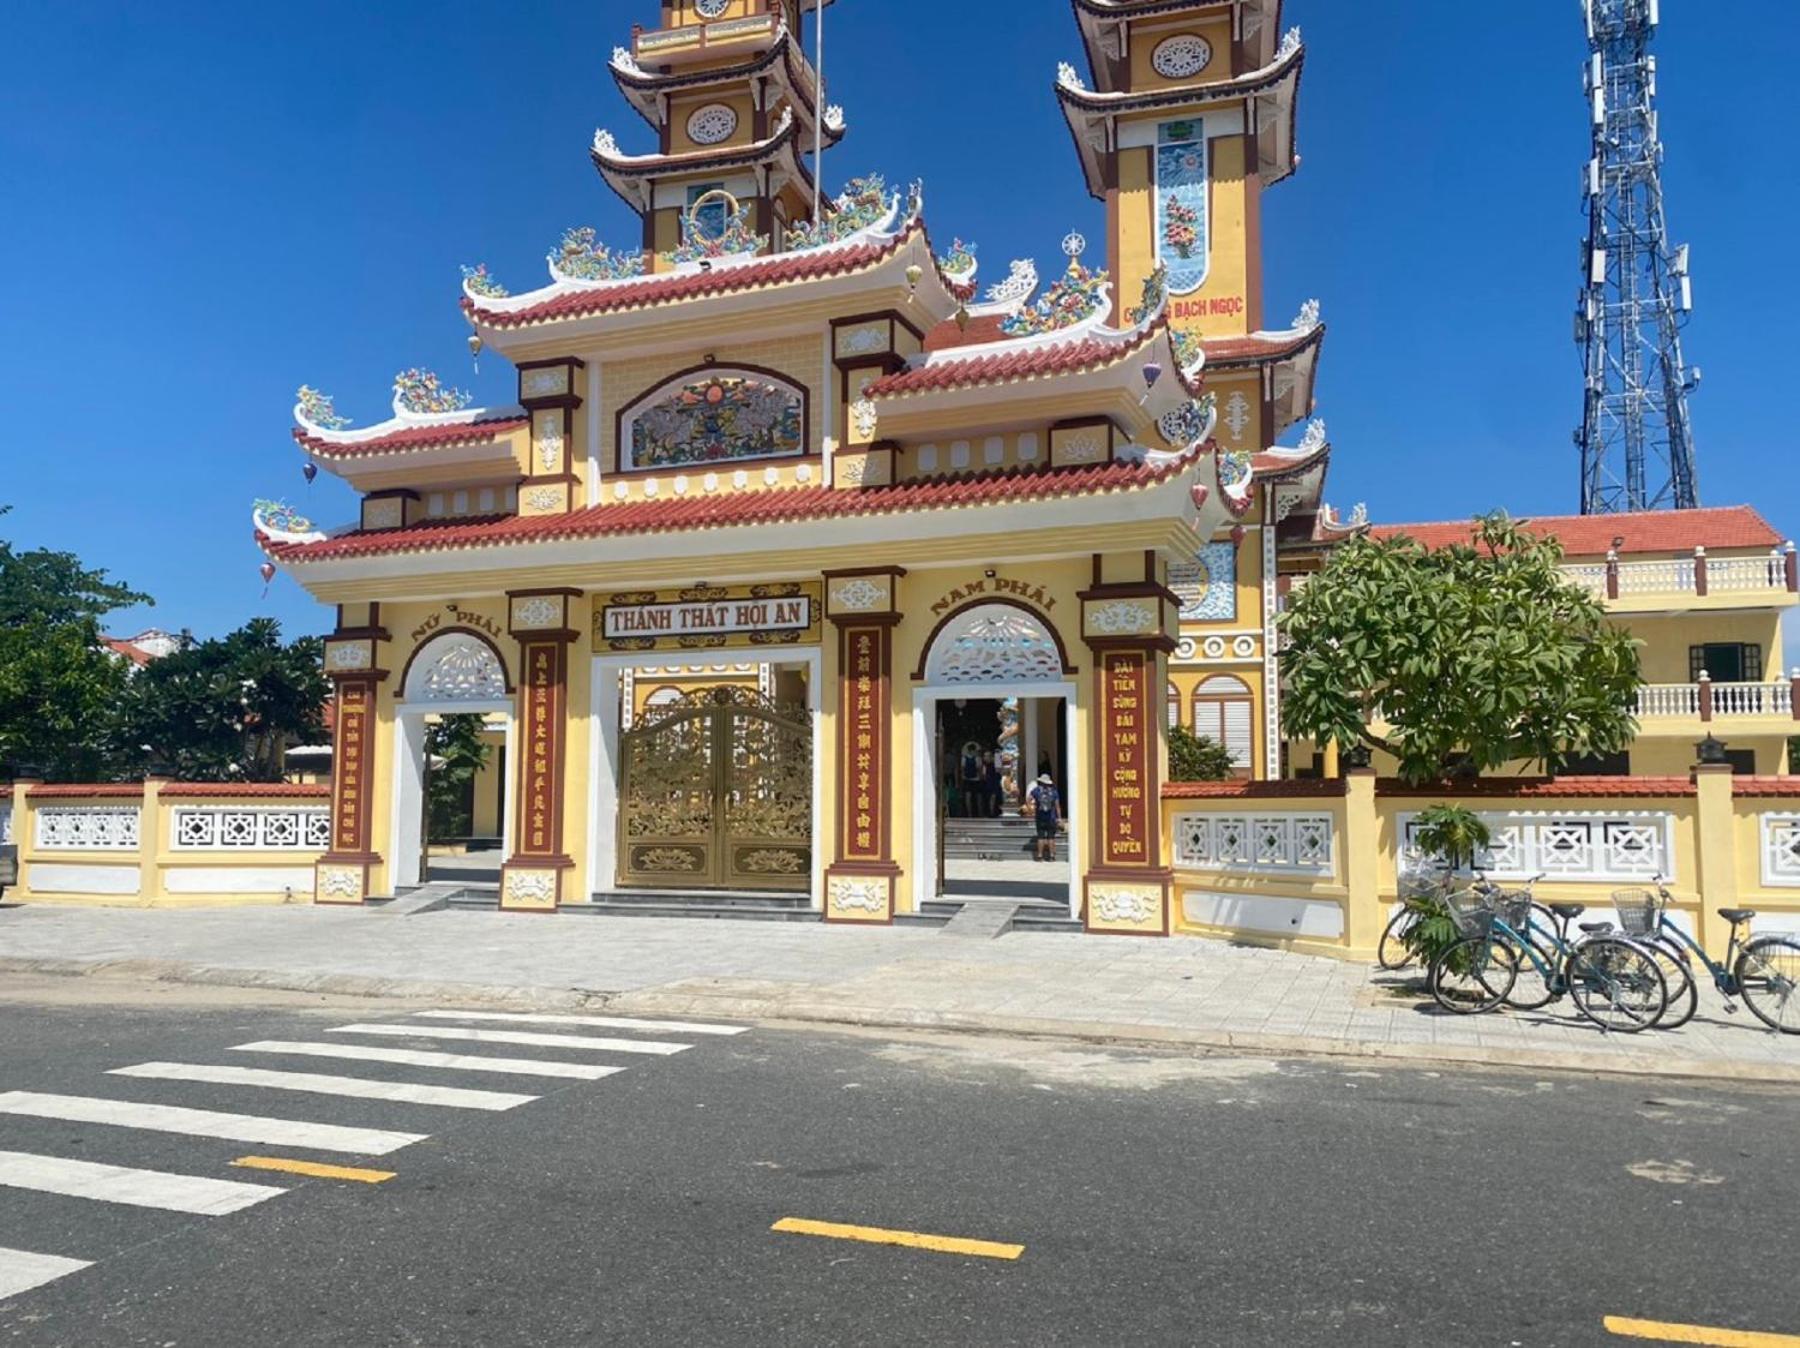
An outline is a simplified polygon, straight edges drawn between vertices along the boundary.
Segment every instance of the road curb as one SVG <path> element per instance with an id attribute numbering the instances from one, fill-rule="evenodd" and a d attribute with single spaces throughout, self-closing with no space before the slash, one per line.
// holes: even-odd
<path id="1" fill-rule="evenodd" d="M 1127 1047 L 1193 1049 L 1216 1053 L 1386 1062 L 1419 1067 L 1497 1067 L 1607 1075 L 1800 1086 L 1800 1066 L 1676 1057 L 1651 1051 L 1611 1056 L 1584 1053 L 1425 1044 L 1387 1044 L 1374 1041 L 1236 1031 L 1206 1031 L 1151 1025 L 992 1015 L 979 1016 L 919 1009 L 861 1007 L 798 997 L 757 997 L 660 988 L 627 991 L 579 988 L 532 988 L 211 966 L 171 960 L 100 960 L 0 957 L 0 973 L 149 981 L 305 992 L 339 996 L 457 1002 L 541 1010 L 606 1010 L 793 1025 L 923 1030 L 961 1034 L 993 1034 Z"/>

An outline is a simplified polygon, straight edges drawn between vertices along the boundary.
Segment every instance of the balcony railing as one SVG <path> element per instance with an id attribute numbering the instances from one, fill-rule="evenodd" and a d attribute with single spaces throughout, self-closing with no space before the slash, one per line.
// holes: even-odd
<path id="1" fill-rule="evenodd" d="M 1765 556 L 1712 558 L 1701 547 L 1691 556 L 1623 562 L 1613 553 L 1604 562 L 1569 564 L 1561 568 L 1568 581 L 1603 599 L 1663 594 L 1705 596 L 1711 594 L 1800 593 L 1800 568 L 1796 568 L 1795 545 L 1791 542 Z"/>
<path id="2" fill-rule="evenodd" d="M 1694 718 L 1704 722 L 1754 716 L 1779 716 L 1796 719 L 1795 685 L 1800 678 L 1779 682 L 1715 682 L 1704 678 L 1694 683 L 1642 685 L 1638 691 L 1635 712 L 1640 719 L 1667 717 Z"/>

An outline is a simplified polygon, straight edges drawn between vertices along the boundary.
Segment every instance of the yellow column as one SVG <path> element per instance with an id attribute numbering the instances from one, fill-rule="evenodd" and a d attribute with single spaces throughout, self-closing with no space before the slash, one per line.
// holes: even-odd
<path id="1" fill-rule="evenodd" d="M 1696 934 L 1703 947 L 1716 958 L 1723 955 L 1729 938 L 1729 925 L 1717 916 L 1717 909 L 1737 906 L 1738 898 L 1732 767 L 1728 764 L 1701 763 L 1694 765 L 1691 776 L 1697 791 L 1695 884 L 1701 903 L 1696 919 Z"/>
<path id="2" fill-rule="evenodd" d="M 1366 768 L 1350 768 L 1344 774 L 1345 804 L 1342 856 L 1347 893 L 1345 940 L 1351 951 L 1359 955 L 1374 955 L 1386 920 L 1380 893 L 1380 843 L 1375 770 Z"/>
<path id="3" fill-rule="evenodd" d="M 160 861 L 166 845 L 161 820 L 160 791 L 169 779 L 158 774 L 145 777 L 139 825 L 139 875 L 138 902 L 147 904 L 161 897 Z"/>

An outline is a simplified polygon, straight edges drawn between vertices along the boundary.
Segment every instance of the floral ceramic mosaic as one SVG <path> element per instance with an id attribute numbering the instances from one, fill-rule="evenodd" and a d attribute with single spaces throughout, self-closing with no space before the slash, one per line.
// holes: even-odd
<path id="1" fill-rule="evenodd" d="M 615 253 L 597 240 L 597 231 L 591 227 L 574 227 L 565 232 L 556 250 L 547 257 L 553 273 L 566 278 L 593 281 L 627 279 L 645 274 L 645 257 L 641 251 Z"/>
<path id="2" fill-rule="evenodd" d="M 315 528 L 313 522 L 293 509 L 284 502 L 259 498 L 254 503 L 253 509 L 255 517 L 260 523 L 284 534 L 304 535 L 313 532 Z"/>
<path id="3" fill-rule="evenodd" d="M 1163 123 L 1158 129 L 1156 156 L 1157 226 L 1160 258 L 1169 269 L 1168 287 L 1173 294 L 1188 294 L 1203 284 L 1209 269 L 1207 151 L 1203 121 L 1192 119 Z"/>
<path id="4" fill-rule="evenodd" d="M 976 252 L 976 245 L 965 242 L 959 237 L 954 239 L 950 248 L 945 254 L 937 259 L 939 268 L 947 275 L 958 277 L 966 276 L 974 271 L 977 265 Z"/>
<path id="5" fill-rule="evenodd" d="M 472 397 L 466 391 L 442 384 L 434 372 L 415 367 L 396 374 L 394 385 L 396 406 L 406 411 L 417 414 L 441 414 L 465 410 L 472 405 Z"/>
<path id="6" fill-rule="evenodd" d="M 1167 267 L 1160 263 L 1143 280 L 1140 303 L 1131 310 L 1129 316 L 1134 325 L 1142 325 L 1160 311 L 1165 303 L 1167 292 Z"/>
<path id="7" fill-rule="evenodd" d="M 817 222 L 803 222 L 789 227 L 787 238 L 789 248 L 802 249 L 837 242 L 881 221 L 889 209 L 885 179 L 878 173 L 849 180 L 844 190 L 835 200 L 836 210 Z"/>
<path id="8" fill-rule="evenodd" d="M 626 428 L 627 468 L 643 468 L 755 458 L 796 456 L 804 452 L 803 400 L 799 391 L 769 379 L 746 374 L 721 374 L 684 383 L 628 417 Z"/>
<path id="9" fill-rule="evenodd" d="M 1039 297 L 1003 321 L 1000 329 L 1009 336 L 1034 336 L 1061 330 L 1086 320 L 1101 312 L 1105 302 L 1106 273 L 1091 271 L 1072 258 L 1068 271 Z"/>
<path id="10" fill-rule="evenodd" d="M 1200 398 L 1190 400 L 1181 407 L 1163 415 L 1158 422 L 1158 427 L 1165 439 L 1175 446 L 1184 448 L 1192 444 L 1202 436 L 1212 418 L 1215 402 L 1215 394 L 1208 392 Z"/>
<path id="11" fill-rule="evenodd" d="M 326 430 L 341 430 L 351 425 L 350 419 L 337 414 L 331 396 L 303 384 L 297 391 L 297 405 L 301 416 L 314 427 Z"/>
<path id="12" fill-rule="evenodd" d="M 461 268 L 465 289 L 468 293 L 490 298 L 505 298 L 510 292 L 488 270 L 484 262 L 472 267 L 466 265 Z"/>
<path id="13" fill-rule="evenodd" d="M 1175 352 L 1180 368 L 1184 371 L 1191 371 L 1203 360 L 1204 350 L 1200 339 L 1190 331 L 1170 328 L 1171 344 Z"/>

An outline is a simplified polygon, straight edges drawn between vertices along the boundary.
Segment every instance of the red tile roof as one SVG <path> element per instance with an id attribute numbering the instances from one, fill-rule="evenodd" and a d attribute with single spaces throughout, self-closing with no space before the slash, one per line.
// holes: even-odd
<path id="1" fill-rule="evenodd" d="M 1615 537 L 1624 539 L 1617 551 L 1623 554 L 1690 552 L 1697 546 L 1715 549 L 1780 546 L 1784 539 L 1753 507 L 1740 506 L 1582 516 L 1525 516 L 1520 520 L 1537 534 L 1554 536 L 1562 543 L 1565 553 L 1572 556 L 1605 555 Z M 1450 521 L 1418 524 L 1377 525 L 1368 530 L 1372 537 L 1382 539 L 1405 535 L 1432 549 L 1471 541 L 1472 521 Z"/>
<path id="2" fill-rule="evenodd" d="M 1235 798 L 1249 799 L 1308 798 L 1343 796 L 1346 786 L 1342 779 L 1294 779 L 1274 781 L 1249 781 L 1245 780 L 1168 782 L 1163 785 L 1161 795 L 1165 799 Z"/>
<path id="3" fill-rule="evenodd" d="M 192 798 L 197 797 L 239 799 L 266 798 L 295 799 L 327 799 L 330 795 L 329 784 L 275 782 L 271 783 L 249 783 L 167 782 L 159 789 L 162 797 Z"/>
<path id="4" fill-rule="evenodd" d="M 1800 797 L 1800 776 L 1755 776 L 1746 775 L 1732 777 L 1733 794 L 1740 796 L 1788 797 Z"/>
<path id="5" fill-rule="evenodd" d="M 1210 366 L 1248 364 L 1292 355 L 1324 337 L 1325 325 L 1321 325 L 1293 335 L 1263 335 L 1253 334 L 1241 337 L 1205 338 L 1202 342 Z"/>
<path id="6" fill-rule="evenodd" d="M 148 666 L 154 657 L 128 640 L 106 637 L 101 637 L 102 644 L 112 652 L 123 657 L 138 667 Z"/>
<path id="7" fill-rule="evenodd" d="M 1690 778 L 1678 776 L 1565 776 L 1556 778 L 1488 778 L 1413 786 L 1398 779 L 1384 778 L 1377 781 L 1377 795 L 1416 797 L 1459 796 L 1535 798 L 1689 796 L 1696 794 Z"/>
<path id="8" fill-rule="evenodd" d="M 296 426 L 292 433 L 296 441 L 309 450 L 327 457 L 338 458 L 394 451 L 495 440 L 529 424 L 527 418 L 517 413 L 504 413 L 482 417 L 470 422 L 439 426 L 407 427 L 370 439 L 346 443 L 316 436 Z"/>
<path id="9" fill-rule="evenodd" d="M 699 494 L 603 504 L 563 515 L 471 517 L 423 521 L 399 530 L 353 531 L 310 544 L 265 543 L 268 553 L 287 563 L 301 563 L 367 555 L 655 533 L 953 508 L 1009 500 L 1028 500 L 1103 493 L 1152 485 L 1188 467 L 1192 459 L 1184 458 L 1159 466 L 1114 461 L 1093 466 L 999 470 L 959 476 L 939 476 L 886 486 L 847 488 L 816 486 L 738 492 L 723 496 Z"/>
<path id="10" fill-rule="evenodd" d="M 846 274 L 871 266 L 898 250 L 920 226 L 915 224 L 885 243 L 867 243 L 841 249 L 777 255 L 742 264 L 694 273 L 653 275 L 600 289 L 569 292 L 523 309 L 502 312 L 484 307 L 465 296 L 461 304 L 474 321 L 495 328 L 519 327 L 531 323 L 647 307 L 702 296 L 773 286 L 796 281 Z"/>
<path id="11" fill-rule="evenodd" d="M 970 316 L 966 329 L 959 326 L 954 318 L 942 321 L 927 332 L 923 345 L 927 353 L 963 346 L 996 342 L 1007 338 L 1001 327 L 1008 315 L 1002 314 Z"/>
<path id="12" fill-rule="evenodd" d="M 1022 380 L 1103 367 L 1122 360 L 1153 339 L 1158 329 L 1150 329 L 1133 341 L 1120 342 L 1086 338 L 1066 342 L 937 361 L 875 380 L 866 390 L 871 398 L 937 391 L 973 385 Z"/>
<path id="13" fill-rule="evenodd" d="M 90 784 L 66 783 L 39 784 L 30 787 L 26 793 L 33 798 L 54 798 L 67 797 L 86 798 L 141 797 L 144 791 L 143 783 L 127 783 Z"/>

